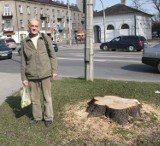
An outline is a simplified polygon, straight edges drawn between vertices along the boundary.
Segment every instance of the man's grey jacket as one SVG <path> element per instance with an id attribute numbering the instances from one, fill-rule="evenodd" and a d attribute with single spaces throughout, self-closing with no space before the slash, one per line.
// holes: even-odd
<path id="1" fill-rule="evenodd" d="M 49 48 L 46 48 L 45 42 L 41 34 L 39 34 L 39 37 L 37 43 L 37 49 L 36 49 L 29 36 L 23 41 L 21 47 L 22 51 L 21 56 L 21 79 L 24 80 L 40 79 L 45 78 L 50 76 L 54 73 L 57 73 L 57 61 L 55 52 L 52 45 L 52 42 L 49 36 L 45 35 L 46 40 L 48 43 Z"/>

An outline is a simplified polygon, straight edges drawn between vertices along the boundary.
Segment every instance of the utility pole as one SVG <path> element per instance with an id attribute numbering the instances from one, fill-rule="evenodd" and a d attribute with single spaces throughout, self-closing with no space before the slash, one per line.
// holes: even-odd
<path id="1" fill-rule="evenodd" d="M 16 14 L 16 18 L 17 22 L 16 20 L 17 25 L 18 35 L 18 39 L 19 43 L 21 43 L 19 37 L 20 37 L 19 34 L 19 20 L 17 12 L 18 7 L 17 9 L 17 0 L 15 0 L 15 6 Z"/>
<path id="2" fill-rule="evenodd" d="M 105 20 L 105 11 L 104 6 L 102 0 L 100 0 L 101 4 L 102 4 L 103 14 L 103 21 L 104 33 L 104 42 L 106 42 L 106 33 Z"/>
<path id="3" fill-rule="evenodd" d="M 87 80 L 91 80 L 92 82 L 94 77 L 93 72 L 93 54 L 94 56 L 93 49 L 93 0 L 84 0 L 85 10 L 86 26 L 85 24 L 86 30 L 86 34 L 85 49 L 85 60 L 84 58 L 85 64 L 85 79 Z"/>
<path id="4" fill-rule="evenodd" d="M 69 45 L 71 46 L 72 45 L 71 38 L 71 23 L 70 18 L 71 20 L 71 15 L 69 5 L 69 0 L 67 0 L 67 4 L 68 12 L 68 37 Z"/>

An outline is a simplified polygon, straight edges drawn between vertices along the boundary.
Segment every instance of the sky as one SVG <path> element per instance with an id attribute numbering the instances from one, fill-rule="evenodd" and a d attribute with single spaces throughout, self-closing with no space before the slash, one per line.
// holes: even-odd
<path id="1" fill-rule="evenodd" d="M 116 4 L 121 3 L 121 0 L 103 0 L 99 1 L 101 0 L 95 0 L 96 3 L 95 4 L 94 10 L 98 10 L 98 11 L 102 10 L 102 6 L 101 1 L 102 1 L 102 2 L 104 6 L 104 8 L 112 6 Z M 145 4 L 143 7 L 144 10 L 145 8 L 145 11 L 151 14 L 154 13 L 154 9 L 151 9 L 151 7 L 154 7 L 150 5 L 152 4 Z M 132 1 L 130 0 L 126 0 L 126 4 L 127 6 L 131 6 L 132 5 Z M 73 0 L 69 0 L 69 3 L 71 4 L 73 4 L 71 3 L 76 4 L 76 2 L 77 0 Z M 60 0 L 65 2 L 63 3 L 67 3 L 67 0 L 62 0 Z M 82 1 L 84 0 L 79 0 L 77 1 Z"/>

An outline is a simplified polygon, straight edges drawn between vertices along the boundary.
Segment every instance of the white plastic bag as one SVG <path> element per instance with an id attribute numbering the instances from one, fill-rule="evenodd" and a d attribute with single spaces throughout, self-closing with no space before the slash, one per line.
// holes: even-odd
<path id="1" fill-rule="evenodd" d="M 21 108 L 23 108 L 31 104 L 30 91 L 29 87 L 27 87 L 23 86 L 23 89 L 21 91 Z"/>

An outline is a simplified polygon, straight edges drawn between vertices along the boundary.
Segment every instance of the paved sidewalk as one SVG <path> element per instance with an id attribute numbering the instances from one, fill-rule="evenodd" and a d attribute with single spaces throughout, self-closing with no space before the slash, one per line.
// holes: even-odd
<path id="1" fill-rule="evenodd" d="M 1 82 L 0 95 L 0 105 L 4 103 L 7 98 L 8 97 L 10 96 L 17 91 L 23 86 L 21 80 L 21 74 L 19 73 L 10 74 L 12 73 L 0 73 Z M 55 79 L 57 80 L 61 80 L 62 78 L 63 77 L 59 76 Z"/>
<path id="2" fill-rule="evenodd" d="M 85 45 L 84 43 L 80 43 L 76 44 L 77 43 L 72 43 L 71 46 L 66 42 L 58 42 L 57 45 L 61 48 L 66 49 L 64 48 L 69 49 L 82 49 L 86 46 Z M 96 49 L 98 48 L 99 50 L 100 43 L 94 43 L 93 45 L 93 49 L 97 48 Z"/>
<path id="3" fill-rule="evenodd" d="M 0 73 L 1 82 L 0 95 L 0 106 L 7 98 L 7 97 L 11 95 L 15 92 L 22 87 L 22 85 L 20 77 L 21 77 L 20 74 L 21 73 L 15 73 L 13 74 L 9 73 L 11 74 L 7 73 Z"/>

